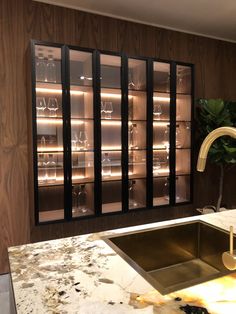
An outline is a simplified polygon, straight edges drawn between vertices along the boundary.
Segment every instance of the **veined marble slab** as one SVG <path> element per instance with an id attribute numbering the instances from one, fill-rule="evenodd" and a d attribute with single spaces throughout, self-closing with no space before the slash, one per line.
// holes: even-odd
<path id="1" fill-rule="evenodd" d="M 124 232 L 137 231 L 198 220 L 204 221 L 226 230 L 233 224 L 236 229 L 236 209 L 224 212 L 161 222 L 119 229 L 98 233 L 24 245 L 8 248 L 11 273 L 17 313 L 22 314 L 34 313 L 39 314 L 49 313 L 54 314 L 127 314 L 150 314 L 156 313 L 161 314 L 184 313 L 179 307 L 187 304 L 206 307 L 210 314 L 217 314 L 236 313 L 236 275 L 231 275 L 221 278 L 164 296 L 157 291 L 102 240 L 100 236 L 119 234 Z M 175 301 L 176 297 L 180 297 L 181 301 Z"/>

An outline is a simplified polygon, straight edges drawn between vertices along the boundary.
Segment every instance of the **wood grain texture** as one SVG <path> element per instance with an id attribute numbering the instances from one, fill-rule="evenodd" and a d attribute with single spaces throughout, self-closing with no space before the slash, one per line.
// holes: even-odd
<path id="1" fill-rule="evenodd" d="M 31 104 L 29 78 L 27 74 L 27 66 L 28 62 L 27 51 L 30 39 L 35 39 L 114 51 L 123 51 L 131 55 L 153 57 L 190 62 L 195 64 L 195 98 L 206 97 L 220 97 L 231 100 L 236 100 L 236 45 L 231 43 L 206 38 L 138 24 L 59 7 L 42 4 L 28 0 L 0 0 L 0 96 L 0 267 L 0 273 L 8 270 L 6 246 L 35 241 L 49 239 L 83 233 L 179 217 L 193 214 L 192 208 L 215 202 L 217 194 L 217 173 L 215 169 L 208 166 L 204 174 L 195 173 L 194 205 L 175 208 L 151 210 L 147 212 L 139 212 L 123 215 L 84 220 L 80 222 L 66 223 L 35 227 L 33 218 L 32 185 L 32 165 L 27 162 L 32 159 L 32 147 L 30 129 L 30 114 L 27 119 L 27 112 Z M 235 174 L 235 170 L 227 174 L 223 202 L 236 207 L 236 196 L 233 192 Z"/>

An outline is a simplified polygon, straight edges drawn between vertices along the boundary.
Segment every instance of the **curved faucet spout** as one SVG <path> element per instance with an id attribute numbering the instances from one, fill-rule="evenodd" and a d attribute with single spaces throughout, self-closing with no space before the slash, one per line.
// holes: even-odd
<path id="1" fill-rule="evenodd" d="M 236 128 L 232 127 L 220 127 L 210 132 L 204 140 L 201 146 L 198 157 L 197 167 L 197 171 L 203 172 L 205 169 L 206 161 L 208 152 L 213 142 L 218 138 L 222 136 L 228 135 L 234 138 L 236 138 Z"/>

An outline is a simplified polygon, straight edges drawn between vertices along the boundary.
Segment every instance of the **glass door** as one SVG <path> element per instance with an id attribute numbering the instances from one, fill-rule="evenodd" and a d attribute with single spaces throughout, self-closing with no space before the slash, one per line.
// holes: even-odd
<path id="1" fill-rule="evenodd" d="M 100 96 L 101 102 L 100 106 L 101 110 L 101 165 L 102 187 L 102 213 L 107 213 L 121 211 L 122 209 L 122 173 L 121 158 L 122 154 L 121 135 L 122 122 L 121 113 L 121 101 L 122 97 L 121 88 L 121 57 L 107 54 L 100 54 L 100 79 L 101 87 Z"/>
<path id="2" fill-rule="evenodd" d="M 39 222 L 64 219 L 64 165 L 63 161 L 64 157 L 63 149 L 64 145 L 63 140 L 63 115 L 62 92 L 61 66 L 62 56 L 62 52 L 60 47 L 49 46 L 36 44 L 34 45 L 35 65 L 35 87 L 33 105 L 34 118 L 36 122 L 35 129 L 35 139 L 36 151 L 35 162 L 36 184 L 38 188 L 35 195 L 36 195 L 38 210 L 38 218 Z"/>
<path id="3" fill-rule="evenodd" d="M 191 84 L 192 80 L 192 70 L 191 66 L 181 65 L 177 65 L 176 68 L 176 192 L 175 199 L 176 203 L 190 201 L 190 191 L 191 161 L 191 119 L 192 111 L 191 113 L 192 103 L 192 88 Z"/>
<path id="4" fill-rule="evenodd" d="M 129 58 L 128 61 L 128 157 L 129 169 L 128 173 L 129 209 L 144 208 L 146 207 L 146 171 L 147 167 L 146 162 L 147 147 L 146 139 L 147 135 L 146 131 L 147 127 L 147 113 L 146 68 L 147 68 L 146 61 L 137 59 Z"/>
<path id="5" fill-rule="evenodd" d="M 170 64 L 162 62 L 154 62 L 153 65 L 153 170 L 153 206 L 165 205 L 170 203 L 170 186 L 169 182 L 170 180 L 169 176 L 170 172 L 169 163 L 170 141 Z"/>
<path id="6" fill-rule="evenodd" d="M 93 102 L 93 80 L 92 57 L 92 53 L 70 49 L 69 54 L 70 82 L 70 109 L 71 131 L 71 161 L 72 187 L 71 191 L 72 203 L 72 218 L 90 215 L 94 215 L 94 125 Z"/>

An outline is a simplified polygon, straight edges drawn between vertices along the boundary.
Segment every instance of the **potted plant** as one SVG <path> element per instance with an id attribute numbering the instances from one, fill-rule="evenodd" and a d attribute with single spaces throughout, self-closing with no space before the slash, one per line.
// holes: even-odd
<path id="1" fill-rule="evenodd" d="M 198 130 L 200 135 L 200 139 L 203 141 L 204 139 L 210 132 L 219 127 L 227 126 L 236 127 L 236 102 L 232 102 L 224 101 L 221 99 L 199 99 L 198 102 L 197 118 Z M 236 140 L 228 136 L 224 136 L 217 139 L 212 145 L 209 151 L 208 155 L 209 161 L 215 164 L 220 167 L 219 189 L 219 193 L 216 208 L 217 213 L 220 209 L 222 199 L 224 179 L 224 175 L 227 170 L 235 166 L 236 162 Z"/>

